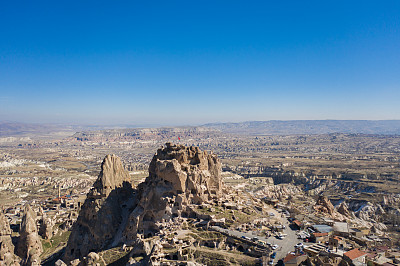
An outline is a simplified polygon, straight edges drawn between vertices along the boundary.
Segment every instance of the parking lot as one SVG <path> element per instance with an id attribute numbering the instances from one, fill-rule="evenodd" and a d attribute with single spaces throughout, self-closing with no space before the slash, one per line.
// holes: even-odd
<path id="1" fill-rule="evenodd" d="M 287 234 L 283 239 L 279 239 L 274 236 L 269 237 L 266 241 L 272 244 L 272 245 L 277 244 L 279 247 L 275 250 L 276 254 L 276 258 L 274 260 L 275 263 L 279 260 L 284 258 L 289 253 L 294 251 L 295 250 L 294 246 L 298 243 L 302 243 L 303 241 L 302 240 L 297 238 L 296 230 L 292 230 L 289 225 L 289 222 L 285 219 L 284 225 L 286 226 L 282 233 Z"/>
<path id="2" fill-rule="evenodd" d="M 297 231 L 290 228 L 288 220 L 284 218 L 284 222 L 285 228 L 282 233 L 287 235 L 283 239 L 279 239 L 274 236 L 267 238 L 261 236 L 257 236 L 251 232 L 243 232 L 235 230 L 226 229 L 216 226 L 212 226 L 213 229 L 230 235 L 237 238 L 241 238 L 245 237 L 249 240 L 255 237 L 272 245 L 278 245 L 278 248 L 271 251 L 276 252 L 276 256 L 274 260 L 275 265 L 279 260 L 284 258 L 289 253 L 295 250 L 294 246 L 298 243 L 303 243 L 302 239 L 298 239 Z"/>

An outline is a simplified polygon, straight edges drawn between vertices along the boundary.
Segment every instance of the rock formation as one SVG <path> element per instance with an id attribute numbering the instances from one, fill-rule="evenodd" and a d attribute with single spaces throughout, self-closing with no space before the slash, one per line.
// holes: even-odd
<path id="1" fill-rule="evenodd" d="M 352 215 L 350 211 L 348 210 L 347 206 L 343 201 L 339 206 L 337 210 L 339 213 L 347 217 L 352 217 Z"/>
<path id="2" fill-rule="evenodd" d="M 59 261 L 58 259 L 55 263 L 55 266 L 67 266 L 67 264 L 63 262 L 63 261 L 59 259 Z"/>
<path id="3" fill-rule="evenodd" d="M 112 239 L 116 234 L 119 227 L 122 221 L 124 209 L 134 196 L 133 190 L 131 186 L 129 173 L 125 170 L 119 158 L 114 155 L 107 155 L 103 161 L 101 167 L 101 171 L 98 178 L 89 192 L 80 212 L 77 220 L 73 227 L 66 249 L 64 257 L 65 262 L 78 258 L 82 258 L 94 250 L 99 250 L 111 244 Z"/>
<path id="4" fill-rule="evenodd" d="M 376 217 L 378 217 L 384 214 L 385 214 L 385 212 L 380 204 L 374 204 L 370 202 L 360 202 L 357 204 L 353 204 L 352 209 L 356 208 L 355 215 L 359 218 L 366 221 L 370 221 L 375 222 Z"/>
<path id="5" fill-rule="evenodd" d="M 129 221 L 123 235 L 124 242 L 130 243 L 135 240 L 138 234 L 148 237 L 159 231 L 157 221 L 168 220 L 174 217 L 183 216 L 187 216 L 191 214 L 190 204 L 199 204 L 216 199 L 221 195 L 222 191 L 221 164 L 215 155 L 200 151 L 198 147 L 187 147 L 180 145 L 172 145 L 167 143 L 165 148 L 159 149 L 150 164 L 149 171 L 149 176 L 146 181 L 138 186 L 138 194 L 136 206 L 132 213 L 130 214 Z"/>
<path id="6" fill-rule="evenodd" d="M 42 219 L 40 220 L 39 235 L 40 235 L 45 239 L 49 239 L 57 232 L 54 232 L 53 228 L 55 223 L 54 220 L 53 220 L 44 213 L 43 212 Z"/>
<path id="7" fill-rule="evenodd" d="M 36 224 L 36 214 L 34 213 L 29 205 L 25 206 L 24 214 L 21 225 L 20 234 L 16 250 L 16 254 L 23 258 L 22 265 L 40 265 L 41 261 L 39 257 L 43 250 L 41 241 L 38 232 Z"/>
<path id="8" fill-rule="evenodd" d="M 101 259 L 99 255 L 98 254 L 94 252 L 90 252 L 85 258 L 84 256 L 83 264 L 89 266 L 100 266 Z"/>
<path id="9" fill-rule="evenodd" d="M 19 265 L 19 260 L 14 254 L 14 245 L 13 245 L 11 237 L 12 231 L 10 228 L 9 222 L 2 212 L 0 210 L 0 265 Z"/>
<path id="10" fill-rule="evenodd" d="M 334 213 L 334 207 L 330 201 L 326 196 L 319 196 L 319 197 L 314 207 L 315 210 L 319 212 L 331 215 Z"/>
<path id="11" fill-rule="evenodd" d="M 298 187 L 294 185 L 290 184 L 285 184 L 287 185 L 274 185 L 264 186 L 261 188 L 256 188 L 258 189 L 252 192 L 260 198 L 261 198 L 265 197 L 273 199 L 279 199 L 292 197 L 296 197 L 304 194 L 302 190 Z"/>
<path id="12" fill-rule="evenodd" d="M 91 252 L 97 252 L 103 248 L 117 245 L 123 243 L 134 247 L 133 251 L 138 254 L 149 255 L 156 245 L 142 240 L 161 231 L 161 223 L 170 221 L 175 217 L 196 215 L 190 206 L 207 202 L 217 201 L 222 192 L 221 164 L 215 155 L 200 151 L 198 147 L 187 147 L 180 145 L 172 145 L 167 142 L 166 147 L 159 149 L 152 159 L 149 169 L 149 176 L 134 191 L 131 187 L 129 175 L 124 169 L 119 159 L 114 156 L 108 156 L 104 159 L 101 172 L 92 189 L 89 193 L 76 222 L 73 227 L 66 249 L 64 261 L 70 261 L 78 258 L 82 260 Z"/>

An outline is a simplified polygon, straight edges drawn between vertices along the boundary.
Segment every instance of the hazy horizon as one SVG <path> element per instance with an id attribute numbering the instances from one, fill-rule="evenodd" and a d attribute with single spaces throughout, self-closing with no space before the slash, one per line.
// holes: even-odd
<path id="1" fill-rule="evenodd" d="M 270 120 L 251 120 L 232 122 L 234 121 L 219 121 L 215 122 L 195 123 L 184 123 L 180 124 L 166 123 L 152 123 L 154 124 L 148 123 L 109 123 L 72 123 L 50 122 L 27 122 L 12 120 L 0 120 L 0 124 L 8 123 L 12 124 L 13 123 L 19 124 L 46 125 L 75 126 L 98 127 L 128 127 L 126 128 L 133 127 L 150 127 L 192 127 L 212 125 L 227 124 L 242 124 L 247 123 L 278 122 L 329 122 L 352 122 L 350 121 L 359 122 L 400 122 L 400 119 L 385 119 L 381 120 L 365 119 L 313 119 L 309 120 L 305 119 L 289 120 L 284 120 L 272 119 Z"/>
<path id="2" fill-rule="evenodd" d="M 54 133 L 65 133 L 69 132 L 70 135 L 74 133 L 95 131 L 101 135 L 109 130 L 127 132 L 145 128 L 150 129 L 195 129 L 199 127 L 207 128 L 214 132 L 244 135 L 313 135 L 337 133 L 350 134 L 385 135 L 400 136 L 400 120 L 269 120 L 267 121 L 247 121 L 236 123 L 228 123 L 188 124 L 95 124 L 31 124 L 0 121 L 0 136 L 19 136 L 23 135 L 30 136 L 43 136 Z"/>
<path id="3" fill-rule="evenodd" d="M 386 1 L 378 4 L 373 1 L 328 3 L 319 1 L 270 3 L 262 1 L 248 3 L 232 1 L 194 3 L 185 1 L 141 3 L 72 2 L 64 3 L 51 1 L 16 3 L 7 1 L 0 4 L 0 17 L 2 37 L 0 44 L 0 119 L 30 123 L 90 124 L 97 125 L 120 124 L 175 125 L 198 125 L 206 123 L 281 120 L 400 120 L 400 34 L 400 1 Z"/>

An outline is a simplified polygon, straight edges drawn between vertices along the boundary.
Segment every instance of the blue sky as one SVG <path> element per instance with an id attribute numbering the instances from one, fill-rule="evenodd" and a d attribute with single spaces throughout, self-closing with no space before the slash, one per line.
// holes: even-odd
<path id="1" fill-rule="evenodd" d="M 89 124 L 152 124 L 169 125 L 196 124 L 221 121 L 324 119 L 400 119 L 400 1 L 1 1 L 0 6 L 0 120 Z"/>

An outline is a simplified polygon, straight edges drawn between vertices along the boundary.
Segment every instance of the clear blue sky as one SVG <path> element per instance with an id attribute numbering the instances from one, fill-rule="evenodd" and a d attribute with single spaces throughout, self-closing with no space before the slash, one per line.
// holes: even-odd
<path id="1" fill-rule="evenodd" d="M 400 1 L 150 1 L 16 1 L 0 2 L 0 120 L 31 122 L 50 122 L 104 124 L 197 124 L 220 121 L 322 119 L 400 119 Z"/>

